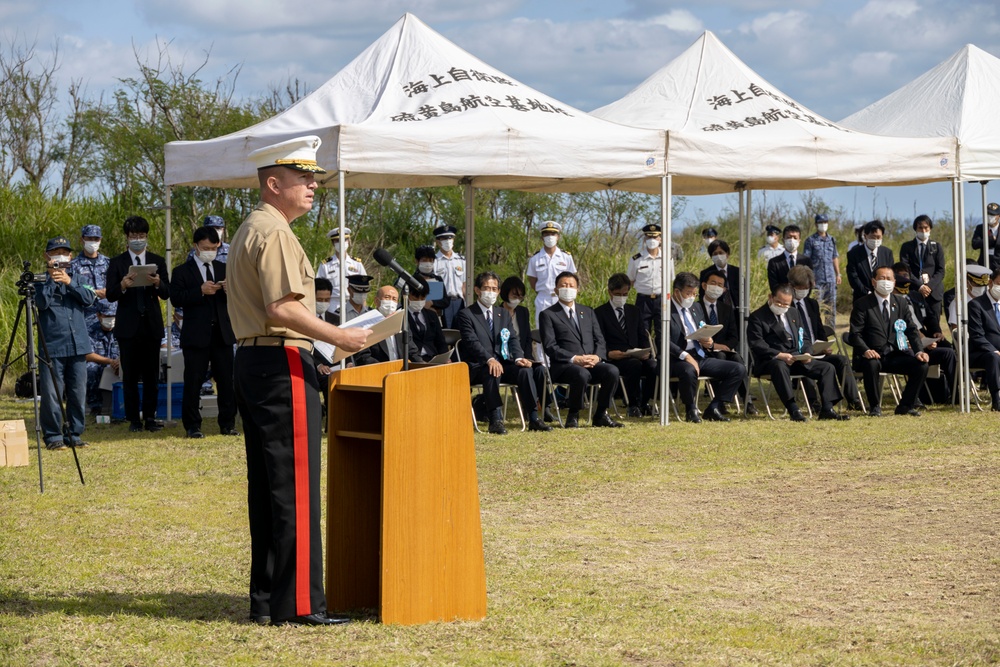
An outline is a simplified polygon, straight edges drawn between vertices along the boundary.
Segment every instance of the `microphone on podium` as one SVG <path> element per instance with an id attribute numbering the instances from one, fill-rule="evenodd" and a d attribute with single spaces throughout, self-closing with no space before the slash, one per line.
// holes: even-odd
<path id="1" fill-rule="evenodd" d="M 382 266 L 386 267 L 395 272 L 399 278 L 409 286 L 410 290 L 417 291 L 422 290 L 422 282 L 415 277 L 398 264 L 389 252 L 382 248 L 375 250 L 373 256 L 376 262 Z"/>

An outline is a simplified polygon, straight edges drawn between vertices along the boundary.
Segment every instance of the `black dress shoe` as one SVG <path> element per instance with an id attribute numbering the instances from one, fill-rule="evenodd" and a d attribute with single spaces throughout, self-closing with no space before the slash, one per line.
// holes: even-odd
<path id="1" fill-rule="evenodd" d="M 708 421 L 721 422 L 730 422 L 731 420 L 726 416 L 722 412 L 718 407 L 709 406 L 703 414 L 704 419 Z"/>
<path id="2" fill-rule="evenodd" d="M 272 621 L 271 624 L 275 626 L 294 625 L 325 626 L 342 624 L 350 622 L 350 618 L 346 617 L 330 616 L 325 613 L 314 614 L 298 616 L 280 621 Z"/>
<path id="3" fill-rule="evenodd" d="M 579 419 L 577 414 L 570 414 L 564 423 L 564 428 L 579 428 Z"/>
<path id="4" fill-rule="evenodd" d="M 916 417 L 920 417 L 920 412 L 915 408 L 901 405 L 896 407 L 894 413 L 897 415 L 907 415 Z"/>
<path id="5" fill-rule="evenodd" d="M 614 421 L 606 412 L 592 418 L 592 427 L 603 427 L 620 428 L 624 426 L 622 423 Z"/>
<path id="6" fill-rule="evenodd" d="M 868 411 L 868 416 L 873 417 L 882 417 L 882 412 L 880 406 L 871 406 Z"/>
<path id="7" fill-rule="evenodd" d="M 201 431 L 197 429 L 186 430 L 186 437 L 188 438 L 201 439 L 205 437 Z"/>
<path id="8" fill-rule="evenodd" d="M 547 432 L 554 430 L 552 427 L 537 419 L 529 421 L 528 428 L 529 431 Z"/>
<path id="9" fill-rule="evenodd" d="M 543 422 L 549 423 L 557 421 L 557 419 L 550 409 L 546 408 L 543 414 Z"/>
<path id="10" fill-rule="evenodd" d="M 748 416 L 755 416 L 759 414 L 759 413 L 755 406 L 751 403 L 747 403 L 745 413 Z"/>
<path id="11" fill-rule="evenodd" d="M 270 616 L 266 615 L 259 615 L 251 614 L 249 618 L 250 622 L 257 625 L 268 625 L 272 622 Z"/>
<path id="12" fill-rule="evenodd" d="M 804 422 L 808 421 L 807 417 L 803 415 L 797 406 L 794 406 L 788 409 L 790 420 L 794 422 Z"/>
<path id="13" fill-rule="evenodd" d="M 820 410 L 818 417 L 819 420 L 824 420 L 845 421 L 849 420 L 849 416 L 845 414 L 843 415 L 830 408 Z"/>
<path id="14" fill-rule="evenodd" d="M 144 425 L 145 431 L 156 432 L 164 428 L 164 423 L 156 420 L 146 420 Z"/>
<path id="15" fill-rule="evenodd" d="M 631 418 L 638 418 L 642 416 L 642 410 L 637 406 L 632 406 L 634 407 L 629 407 L 627 412 L 627 416 Z"/>
<path id="16" fill-rule="evenodd" d="M 142 432 L 144 429 L 142 424 L 137 422 L 131 423 L 129 428 L 130 432 Z"/>
<path id="17" fill-rule="evenodd" d="M 861 412 L 865 411 L 864 410 L 861 403 L 857 401 L 848 401 L 848 408 L 855 411 Z"/>
<path id="18" fill-rule="evenodd" d="M 701 423 L 702 419 L 701 414 L 697 408 L 689 408 L 686 413 L 686 421 L 690 423 Z"/>
<path id="19" fill-rule="evenodd" d="M 489 425 L 488 432 L 492 434 L 503 435 L 507 435 L 507 430 L 502 422 L 498 421 L 492 421 Z"/>
<path id="20" fill-rule="evenodd" d="M 1000 412 L 1000 401 L 994 401 L 992 404 L 992 411 L 996 412 Z"/>
<path id="21" fill-rule="evenodd" d="M 240 432 L 234 428 L 230 427 L 231 428 L 220 429 L 220 434 L 226 436 L 241 436 Z"/>

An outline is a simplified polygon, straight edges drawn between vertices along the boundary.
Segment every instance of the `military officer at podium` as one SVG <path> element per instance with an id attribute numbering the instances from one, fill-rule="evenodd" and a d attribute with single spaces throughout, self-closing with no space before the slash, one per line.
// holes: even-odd
<path id="1" fill-rule="evenodd" d="M 234 234 L 228 259 L 228 292 L 240 295 L 227 303 L 238 345 L 234 365 L 237 405 L 243 421 L 247 459 L 248 503 L 251 542 L 250 613 L 255 623 L 329 625 L 349 620 L 327 616 L 324 591 L 320 502 L 321 410 L 315 366 L 311 357 L 314 339 L 322 340 L 351 352 L 362 349 L 371 331 L 365 328 L 342 329 L 316 317 L 313 269 L 289 223 L 311 211 L 316 186 L 315 173 L 326 173 L 315 161 L 321 139 L 307 135 L 253 151 L 248 157 L 256 164 L 262 200 Z"/>

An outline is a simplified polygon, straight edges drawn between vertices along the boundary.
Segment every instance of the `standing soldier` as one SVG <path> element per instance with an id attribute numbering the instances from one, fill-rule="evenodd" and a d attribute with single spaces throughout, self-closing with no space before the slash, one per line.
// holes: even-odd
<path id="1" fill-rule="evenodd" d="M 97 298 L 92 304 L 84 308 L 84 315 L 88 332 L 100 329 L 99 314 L 102 308 L 106 309 L 109 305 L 106 299 L 106 276 L 109 263 L 109 258 L 99 252 L 102 238 L 102 229 L 97 225 L 85 225 L 81 231 L 82 252 L 70 262 L 70 271 L 72 275 L 78 277 L 80 284 L 92 288 Z"/>
<path id="2" fill-rule="evenodd" d="M 341 290 L 346 289 L 348 278 L 354 275 L 366 275 L 366 271 L 360 260 L 347 254 L 349 249 L 351 234 L 350 228 L 344 228 L 344 240 L 343 238 L 346 271 L 340 272 L 340 251 L 341 247 L 340 228 L 338 227 L 331 230 L 326 234 L 333 244 L 333 254 L 325 259 L 318 268 L 316 274 L 316 278 L 325 278 L 331 282 L 333 289 L 328 311 L 332 313 L 339 307 Z"/>
<path id="3" fill-rule="evenodd" d="M 433 273 L 440 276 L 444 279 L 445 293 L 451 299 L 442 314 L 445 328 L 453 328 L 454 319 L 457 313 L 466 306 L 464 301 L 466 272 L 466 262 L 464 257 L 454 251 L 454 240 L 458 230 L 454 226 L 443 225 L 434 229 L 433 233 L 440 248 L 435 257 Z"/>
<path id="4" fill-rule="evenodd" d="M 842 281 L 838 251 L 835 239 L 828 234 L 829 218 L 823 214 L 817 214 L 815 218 L 816 232 L 805 240 L 802 255 L 811 261 L 815 278 L 816 300 L 821 304 L 825 304 L 829 309 L 829 317 L 828 324 L 832 327 L 836 327 L 837 287 Z"/>
<path id="5" fill-rule="evenodd" d="M 562 272 L 577 273 L 577 268 L 571 255 L 557 246 L 561 233 L 561 224 L 551 220 L 543 222 L 541 229 L 543 248 L 530 258 L 526 274 L 531 288 L 536 292 L 535 301 L 535 312 L 536 326 L 538 326 L 540 313 L 558 302 L 556 291 L 556 277 Z"/>
<path id="6" fill-rule="evenodd" d="M 649 332 L 651 323 L 655 330 L 654 338 L 655 344 L 659 346 L 661 325 L 660 312 L 662 301 L 662 272 L 661 227 L 657 224 L 648 224 L 642 228 L 644 243 L 642 250 L 631 257 L 627 269 L 627 274 L 637 293 L 635 305 L 639 310 L 641 331 Z"/>

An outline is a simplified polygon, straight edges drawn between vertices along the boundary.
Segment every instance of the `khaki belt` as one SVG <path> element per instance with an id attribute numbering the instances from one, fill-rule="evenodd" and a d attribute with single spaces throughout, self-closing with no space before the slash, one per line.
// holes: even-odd
<path id="1" fill-rule="evenodd" d="M 238 346 L 242 347 L 267 346 L 272 346 L 295 347 L 305 349 L 311 352 L 313 349 L 313 342 L 308 340 L 280 337 L 267 336 L 263 337 L 256 337 L 239 340 Z"/>

